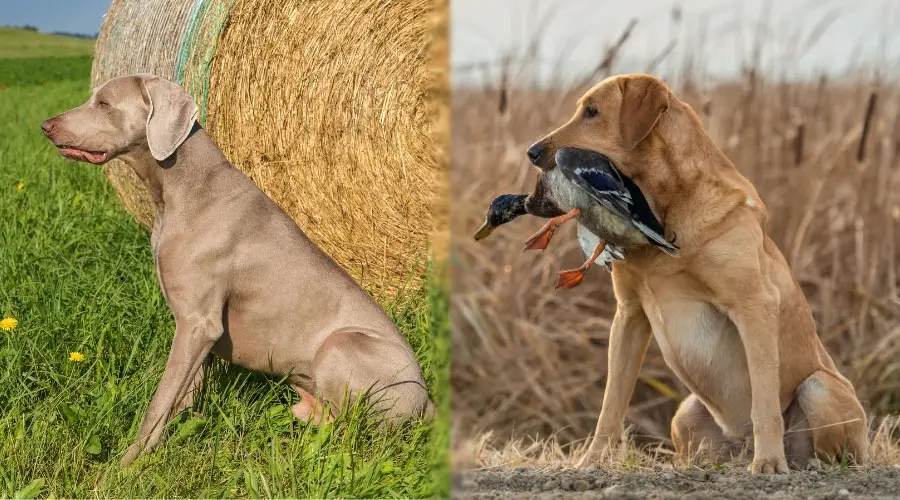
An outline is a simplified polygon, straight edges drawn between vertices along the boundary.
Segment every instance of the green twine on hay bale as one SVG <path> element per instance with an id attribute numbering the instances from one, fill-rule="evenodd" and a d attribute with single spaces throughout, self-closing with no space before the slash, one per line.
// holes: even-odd
<path id="1" fill-rule="evenodd" d="M 187 24 L 175 66 L 174 79 L 197 100 L 199 108 L 199 122 L 205 126 L 207 118 L 210 72 L 218 41 L 227 23 L 229 11 L 234 7 L 234 1 L 196 0 Z"/>

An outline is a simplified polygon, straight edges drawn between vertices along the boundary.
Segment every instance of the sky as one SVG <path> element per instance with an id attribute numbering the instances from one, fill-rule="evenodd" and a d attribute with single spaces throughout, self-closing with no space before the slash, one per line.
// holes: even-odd
<path id="1" fill-rule="evenodd" d="M 598 64 L 605 47 L 614 41 L 633 17 L 639 20 L 621 55 L 617 71 L 640 71 L 675 38 L 676 47 L 659 68 L 660 73 L 680 67 L 686 57 L 693 57 L 712 75 L 729 76 L 737 72 L 748 54 L 760 19 L 768 18 L 770 28 L 764 35 L 763 63 L 768 67 L 802 77 L 823 72 L 835 75 L 845 72 L 852 63 L 879 65 L 889 71 L 900 72 L 900 29 L 890 29 L 900 25 L 900 0 L 459 0 L 451 0 L 451 55 L 453 83 L 464 83 L 497 76 L 497 64 L 507 53 L 522 58 L 532 41 L 539 40 L 535 63 L 541 79 L 571 80 Z M 0 0 L 0 25 L 35 25 L 42 31 L 96 33 L 111 2 L 107 0 Z M 674 5 L 681 6 L 681 23 L 674 29 L 671 14 Z M 806 48 L 805 41 L 818 32 L 817 42 Z M 788 57 L 791 52 L 802 52 L 800 57 Z"/>
<path id="2" fill-rule="evenodd" d="M 844 73 L 853 62 L 890 67 L 894 73 L 900 71 L 900 12 L 900 0 L 534 0 L 452 0 L 451 48 L 452 76 L 455 85 L 496 76 L 497 63 L 508 53 L 523 59 L 529 44 L 539 41 L 536 59 L 540 78 L 544 81 L 552 77 L 570 81 L 596 66 L 602 58 L 605 47 L 612 44 L 633 17 L 639 20 L 622 52 L 617 72 L 645 71 L 650 61 L 675 38 L 675 48 L 656 73 L 678 68 L 687 56 L 703 64 L 708 73 L 718 77 L 732 75 L 740 70 L 742 61 L 749 52 L 758 25 L 765 23 L 763 61 L 764 67 L 786 73 L 788 77 L 807 76 L 824 72 L 835 76 Z M 681 6 L 681 22 L 673 29 L 672 10 L 675 5 Z M 812 39 L 816 41 L 807 48 L 807 41 Z"/>
<path id="3" fill-rule="evenodd" d="M 103 16 L 111 5 L 111 0 L 0 0 L 0 26 L 9 25 L 29 25 L 36 26 L 40 31 L 47 32 L 56 31 L 89 34 L 98 32 L 103 20 Z"/>

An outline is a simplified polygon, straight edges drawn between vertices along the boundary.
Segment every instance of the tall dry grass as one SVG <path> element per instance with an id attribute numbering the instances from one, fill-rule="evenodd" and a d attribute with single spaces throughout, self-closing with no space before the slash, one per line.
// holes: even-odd
<path id="1" fill-rule="evenodd" d="M 552 437 L 555 443 L 577 443 L 592 433 L 601 405 L 606 374 L 608 329 L 616 306 L 607 272 L 595 267 L 581 286 L 570 291 L 553 291 L 557 272 L 583 262 L 572 226 L 564 228 L 545 253 L 522 253 L 523 243 L 544 221 L 526 217 L 498 230 L 489 239 L 477 243 L 471 239 L 494 195 L 531 191 L 536 174 L 523 153 L 529 144 L 571 116 L 577 98 L 587 86 L 614 72 L 617 50 L 628 42 L 628 27 L 588 79 L 563 88 L 540 88 L 521 76 L 454 89 L 451 180 L 453 189 L 452 246 L 453 410 L 456 442 L 476 446 L 464 439 L 490 431 L 493 443 L 530 436 Z M 853 382 L 870 416 L 886 415 L 900 410 L 900 311 L 898 292 L 898 235 L 900 231 L 900 169 L 900 86 L 874 72 L 859 70 L 842 78 L 792 82 L 762 71 L 755 47 L 743 74 L 727 82 L 705 77 L 687 58 L 676 74 L 660 74 L 703 118 L 714 141 L 759 190 L 770 214 L 768 230 L 786 257 L 813 309 L 820 337 L 840 368 Z M 651 344 L 626 420 L 637 442 L 668 442 L 669 422 L 679 401 L 689 393 L 667 368 L 656 346 Z M 878 435 L 882 446 L 889 450 L 897 437 L 896 425 Z M 516 64 L 507 58 L 502 75 L 512 74 Z M 664 47 L 658 59 L 663 60 L 672 49 Z"/>

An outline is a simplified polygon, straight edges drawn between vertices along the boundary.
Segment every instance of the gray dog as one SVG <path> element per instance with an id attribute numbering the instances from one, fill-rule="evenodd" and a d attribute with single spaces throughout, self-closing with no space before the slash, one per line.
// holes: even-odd
<path id="1" fill-rule="evenodd" d="M 198 110 L 192 98 L 176 84 L 149 74 L 116 78 L 96 89 L 87 103 L 43 122 L 42 130 L 65 157 L 100 165 L 116 157 L 129 165 L 149 189 L 157 213 L 152 230 L 151 242 L 160 287 L 177 325 L 163 377 L 141 423 L 137 438 L 121 460 L 123 467 L 160 443 L 166 422 L 193 402 L 193 395 L 201 387 L 211 354 L 252 370 L 286 377 L 302 399 L 291 409 L 296 418 L 321 424 L 368 390 L 375 409 L 391 423 L 434 411 L 412 349 L 386 314 L 356 282 L 304 235 L 294 222 L 244 174 L 232 165 L 196 120 Z"/>

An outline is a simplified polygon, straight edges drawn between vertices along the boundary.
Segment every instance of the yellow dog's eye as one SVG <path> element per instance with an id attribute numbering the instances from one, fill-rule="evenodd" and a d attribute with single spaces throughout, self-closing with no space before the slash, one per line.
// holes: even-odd
<path id="1" fill-rule="evenodd" d="M 584 118 L 590 118 L 595 117 L 598 113 L 598 109 L 592 106 L 587 106 L 589 107 L 585 107 L 583 114 Z"/>

